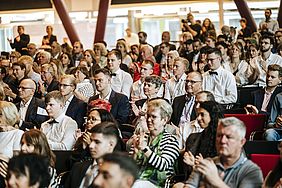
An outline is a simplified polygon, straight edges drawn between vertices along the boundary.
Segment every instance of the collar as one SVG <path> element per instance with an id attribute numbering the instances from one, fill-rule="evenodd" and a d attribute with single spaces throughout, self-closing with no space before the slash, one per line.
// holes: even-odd
<path id="1" fill-rule="evenodd" d="M 223 170 L 225 171 L 226 170 L 233 169 L 231 168 L 236 168 L 244 163 L 247 159 L 247 158 L 243 152 L 241 152 L 241 154 L 237 161 L 231 166 L 225 169 L 223 165 L 220 160 L 220 157 L 216 157 L 215 160 L 215 162 L 216 166 L 217 166 Z"/>
<path id="2" fill-rule="evenodd" d="M 69 102 L 70 103 L 74 97 L 73 93 L 65 102 Z"/>
<path id="3" fill-rule="evenodd" d="M 20 106 L 21 107 L 25 107 L 30 105 L 28 104 L 30 104 L 32 99 L 34 98 L 32 97 L 24 104 L 22 100 L 21 99 Z"/>
<path id="4" fill-rule="evenodd" d="M 177 82 L 181 81 L 185 81 L 187 76 L 184 72 L 179 79 L 178 81 L 174 75 L 173 78 L 176 83 Z"/>
<path id="5" fill-rule="evenodd" d="M 109 101 L 111 93 L 112 93 L 112 89 L 110 89 L 110 90 L 106 97 L 104 98 L 101 97 L 99 93 L 99 98 L 105 100 Z"/>
<path id="6" fill-rule="evenodd" d="M 122 70 L 119 68 L 116 72 L 112 72 L 115 73 L 117 75 L 118 75 L 122 73 Z"/>
<path id="7" fill-rule="evenodd" d="M 54 120 L 59 123 L 63 121 L 65 117 L 65 113 L 63 111 L 57 118 L 53 119 L 53 118 L 47 121 L 50 122 Z"/>

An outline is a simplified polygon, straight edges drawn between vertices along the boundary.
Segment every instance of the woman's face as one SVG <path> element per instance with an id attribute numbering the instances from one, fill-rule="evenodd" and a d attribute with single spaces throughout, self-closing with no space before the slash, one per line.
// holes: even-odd
<path id="1" fill-rule="evenodd" d="M 254 47 L 250 47 L 250 54 L 251 58 L 254 58 L 258 56 L 258 50 Z"/>
<path id="2" fill-rule="evenodd" d="M 80 82 L 83 81 L 86 76 L 79 70 L 77 70 L 74 75 L 76 79 Z"/>
<path id="3" fill-rule="evenodd" d="M 34 145 L 29 143 L 28 144 L 25 138 L 26 137 L 23 137 L 21 141 L 21 151 L 24 153 L 34 153 L 35 149 Z"/>
<path id="4" fill-rule="evenodd" d="M 91 54 L 87 51 L 85 51 L 84 56 L 87 62 L 92 63 L 93 60 Z"/>
<path id="5" fill-rule="evenodd" d="M 238 57 L 239 58 L 241 54 L 240 49 L 236 46 L 234 45 L 232 48 L 232 57 Z"/>
<path id="6" fill-rule="evenodd" d="M 125 47 L 121 44 L 119 42 L 116 46 L 117 49 L 120 50 L 121 53 L 124 53 L 125 51 Z"/>
<path id="7" fill-rule="evenodd" d="M 170 54 L 168 54 L 167 57 L 168 66 L 172 71 L 174 62 L 174 57 Z"/>
<path id="8" fill-rule="evenodd" d="M 66 54 L 63 54 L 61 60 L 63 65 L 68 65 L 70 62 L 70 60 Z"/>
<path id="9" fill-rule="evenodd" d="M 94 47 L 94 52 L 96 56 L 101 56 L 101 49 L 97 46 Z"/>
<path id="10" fill-rule="evenodd" d="M 205 19 L 204 22 L 204 26 L 207 27 L 211 24 L 210 23 L 209 19 Z"/>
<path id="11" fill-rule="evenodd" d="M 165 126 L 167 122 L 167 120 L 161 117 L 161 110 L 158 108 L 149 107 L 147 111 L 147 126 L 150 133 L 159 133 L 163 131 Z"/>
<path id="12" fill-rule="evenodd" d="M 87 129 L 85 130 L 90 130 L 92 128 L 96 125 L 100 123 L 101 123 L 101 118 L 99 112 L 95 110 L 93 110 L 93 112 L 92 110 L 88 116 L 85 128 Z"/>
<path id="13" fill-rule="evenodd" d="M 204 129 L 208 127 L 211 120 L 209 112 L 203 108 L 197 108 L 196 113 L 197 111 L 197 120 L 199 124 L 201 127 L 202 128 Z"/>

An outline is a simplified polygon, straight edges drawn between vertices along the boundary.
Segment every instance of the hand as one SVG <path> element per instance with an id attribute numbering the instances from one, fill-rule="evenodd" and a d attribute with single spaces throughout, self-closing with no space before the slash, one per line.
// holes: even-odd
<path id="1" fill-rule="evenodd" d="M 213 186 L 217 187 L 218 183 L 219 183 L 223 182 L 221 177 L 218 175 L 218 171 L 216 166 L 212 159 L 200 159 L 199 158 L 198 163 L 195 167 L 196 170 L 203 175 L 207 182 Z"/>
<path id="2" fill-rule="evenodd" d="M 14 93 L 13 92 L 9 86 L 5 86 L 7 87 L 4 87 L 4 91 L 5 95 L 6 95 L 14 99 L 15 97 L 16 99 L 16 94 Z"/>
<path id="3" fill-rule="evenodd" d="M 195 159 L 195 165 L 197 165 L 201 162 L 200 161 L 204 159 L 201 153 L 198 153 L 200 154 L 196 156 Z"/>
<path id="4" fill-rule="evenodd" d="M 282 115 L 280 115 L 276 118 L 276 122 L 275 126 L 276 128 L 280 128 L 282 125 Z"/>
<path id="5" fill-rule="evenodd" d="M 12 43 L 12 39 L 7 38 L 7 41 L 10 43 Z"/>
<path id="6" fill-rule="evenodd" d="M 83 138 L 83 146 L 84 150 L 89 144 L 90 146 L 91 140 L 90 141 L 91 133 L 89 132 L 84 132 L 82 136 Z"/>
<path id="7" fill-rule="evenodd" d="M 244 106 L 244 108 L 246 112 L 246 114 L 258 114 L 259 112 L 257 108 L 253 105 L 248 104 L 245 108 Z"/>
<path id="8" fill-rule="evenodd" d="M 148 137 L 149 137 L 148 133 L 141 133 L 141 134 L 137 136 L 137 148 L 140 150 L 144 150 L 148 145 Z"/>
<path id="9" fill-rule="evenodd" d="M 137 107 L 137 105 L 133 102 L 131 102 L 132 111 L 134 112 L 135 116 L 139 116 L 142 111 L 141 108 L 141 106 Z"/>
<path id="10" fill-rule="evenodd" d="M 274 188 L 282 188 L 282 178 L 280 178 L 278 182 L 274 185 Z"/>
<path id="11" fill-rule="evenodd" d="M 186 164 L 190 166 L 194 166 L 195 164 L 195 158 L 193 154 L 189 151 L 187 152 L 185 152 L 183 158 L 183 162 Z"/>

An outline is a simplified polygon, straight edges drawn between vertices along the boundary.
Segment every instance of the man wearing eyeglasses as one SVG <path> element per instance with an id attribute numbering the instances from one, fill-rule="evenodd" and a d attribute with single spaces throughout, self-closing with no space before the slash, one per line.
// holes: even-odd
<path id="1" fill-rule="evenodd" d="M 185 89 L 186 93 L 187 94 L 176 97 L 173 101 L 172 108 L 173 108 L 173 112 L 171 118 L 171 123 L 179 127 L 180 130 L 182 128 L 189 124 L 191 123 L 189 122 L 193 120 L 196 118 L 195 105 L 195 96 L 198 92 L 202 91 L 202 75 L 198 72 L 189 72 L 186 78 L 185 85 Z M 181 142 L 180 143 L 180 145 L 184 145 Z"/>
<path id="2" fill-rule="evenodd" d="M 219 104 L 224 104 L 227 109 L 229 104 L 236 103 L 237 97 L 237 90 L 235 78 L 232 73 L 227 70 L 226 70 L 221 66 L 222 58 L 221 51 L 215 48 L 213 48 L 208 51 L 208 65 L 210 69 L 210 71 L 205 72 L 203 75 L 203 90 L 209 91 L 213 93 L 215 97 L 216 102 L 221 103 Z"/>
<path id="3" fill-rule="evenodd" d="M 84 57 L 83 54 L 83 45 L 80 41 L 76 41 L 75 43 L 74 41 L 73 48 L 73 57 L 72 55 L 73 63 L 74 61 L 76 68 L 79 64 L 80 60 Z"/>
<path id="4" fill-rule="evenodd" d="M 65 112 L 66 115 L 70 117 L 77 122 L 78 126 L 79 129 L 83 128 L 84 120 L 84 118 L 86 115 L 87 104 L 83 102 L 83 101 L 79 99 L 74 95 L 74 91 L 76 87 L 76 78 L 72 75 L 63 75 L 60 80 L 60 85 L 59 83 L 60 89 L 60 93 L 63 95 L 65 104 L 64 108 Z"/>
<path id="5" fill-rule="evenodd" d="M 47 120 L 48 118 L 47 114 L 45 110 L 45 105 L 44 101 L 35 97 L 34 96 L 36 89 L 36 83 L 31 79 L 24 79 L 20 82 L 19 89 L 19 95 L 20 101 L 16 105 L 19 111 L 20 117 L 20 121 L 19 125 L 21 130 L 26 130 L 35 128 L 40 128 L 40 126 L 43 122 Z"/>

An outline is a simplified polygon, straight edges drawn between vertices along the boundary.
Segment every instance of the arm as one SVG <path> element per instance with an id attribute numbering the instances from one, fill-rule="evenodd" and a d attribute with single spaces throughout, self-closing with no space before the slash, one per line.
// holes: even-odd
<path id="1" fill-rule="evenodd" d="M 237 89 L 236 82 L 234 76 L 230 73 L 231 74 L 227 76 L 231 76 L 229 77 L 231 78 L 227 79 L 226 86 L 225 84 L 226 88 L 225 95 L 223 99 L 222 100 L 226 102 L 224 103 L 236 103 L 237 99 Z"/>
<path id="2" fill-rule="evenodd" d="M 274 127 L 276 123 L 276 118 L 279 117 L 280 113 L 280 111 L 281 105 L 280 100 L 282 100 L 281 96 L 282 97 L 281 93 L 280 95 L 279 93 L 275 98 L 272 106 L 270 116 L 269 118 L 267 127 L 270 128 Z"/>
<path id="3" fill-rule="evenodd" d="M 185 28 L 193 35 L 194 38 L 198 33 L 198 32 L 192 29 L 188 23 L 184 23 L 183 26 Z"/>
<path id="4" fill-rule="evenodd" d="M 116 119 L 120 124 L 127 123 L 129 114 L 130 105 L 127 97 L 126 96 L 122 96 L 119 100 L 119 103 L 116 105 L 118 105 L 117 116 L 115 117 Z"/>
<path id="5" fill-rule="evenodd" d="M 171 102 L 170 87 L 171 83 L 170 79 L 165 83 L 165 87 L 164 98 L 166 99 L 170 102 Z"/>
<path id="6" fill-rule="evenodd" d="M 125 74 L 124 77 L 122 86 L 121 91 L 121 92 L 129 98 L 130 98 L 130 93 L 133 82 L 133 81 L 132 77 L 128 74 Z"/>

